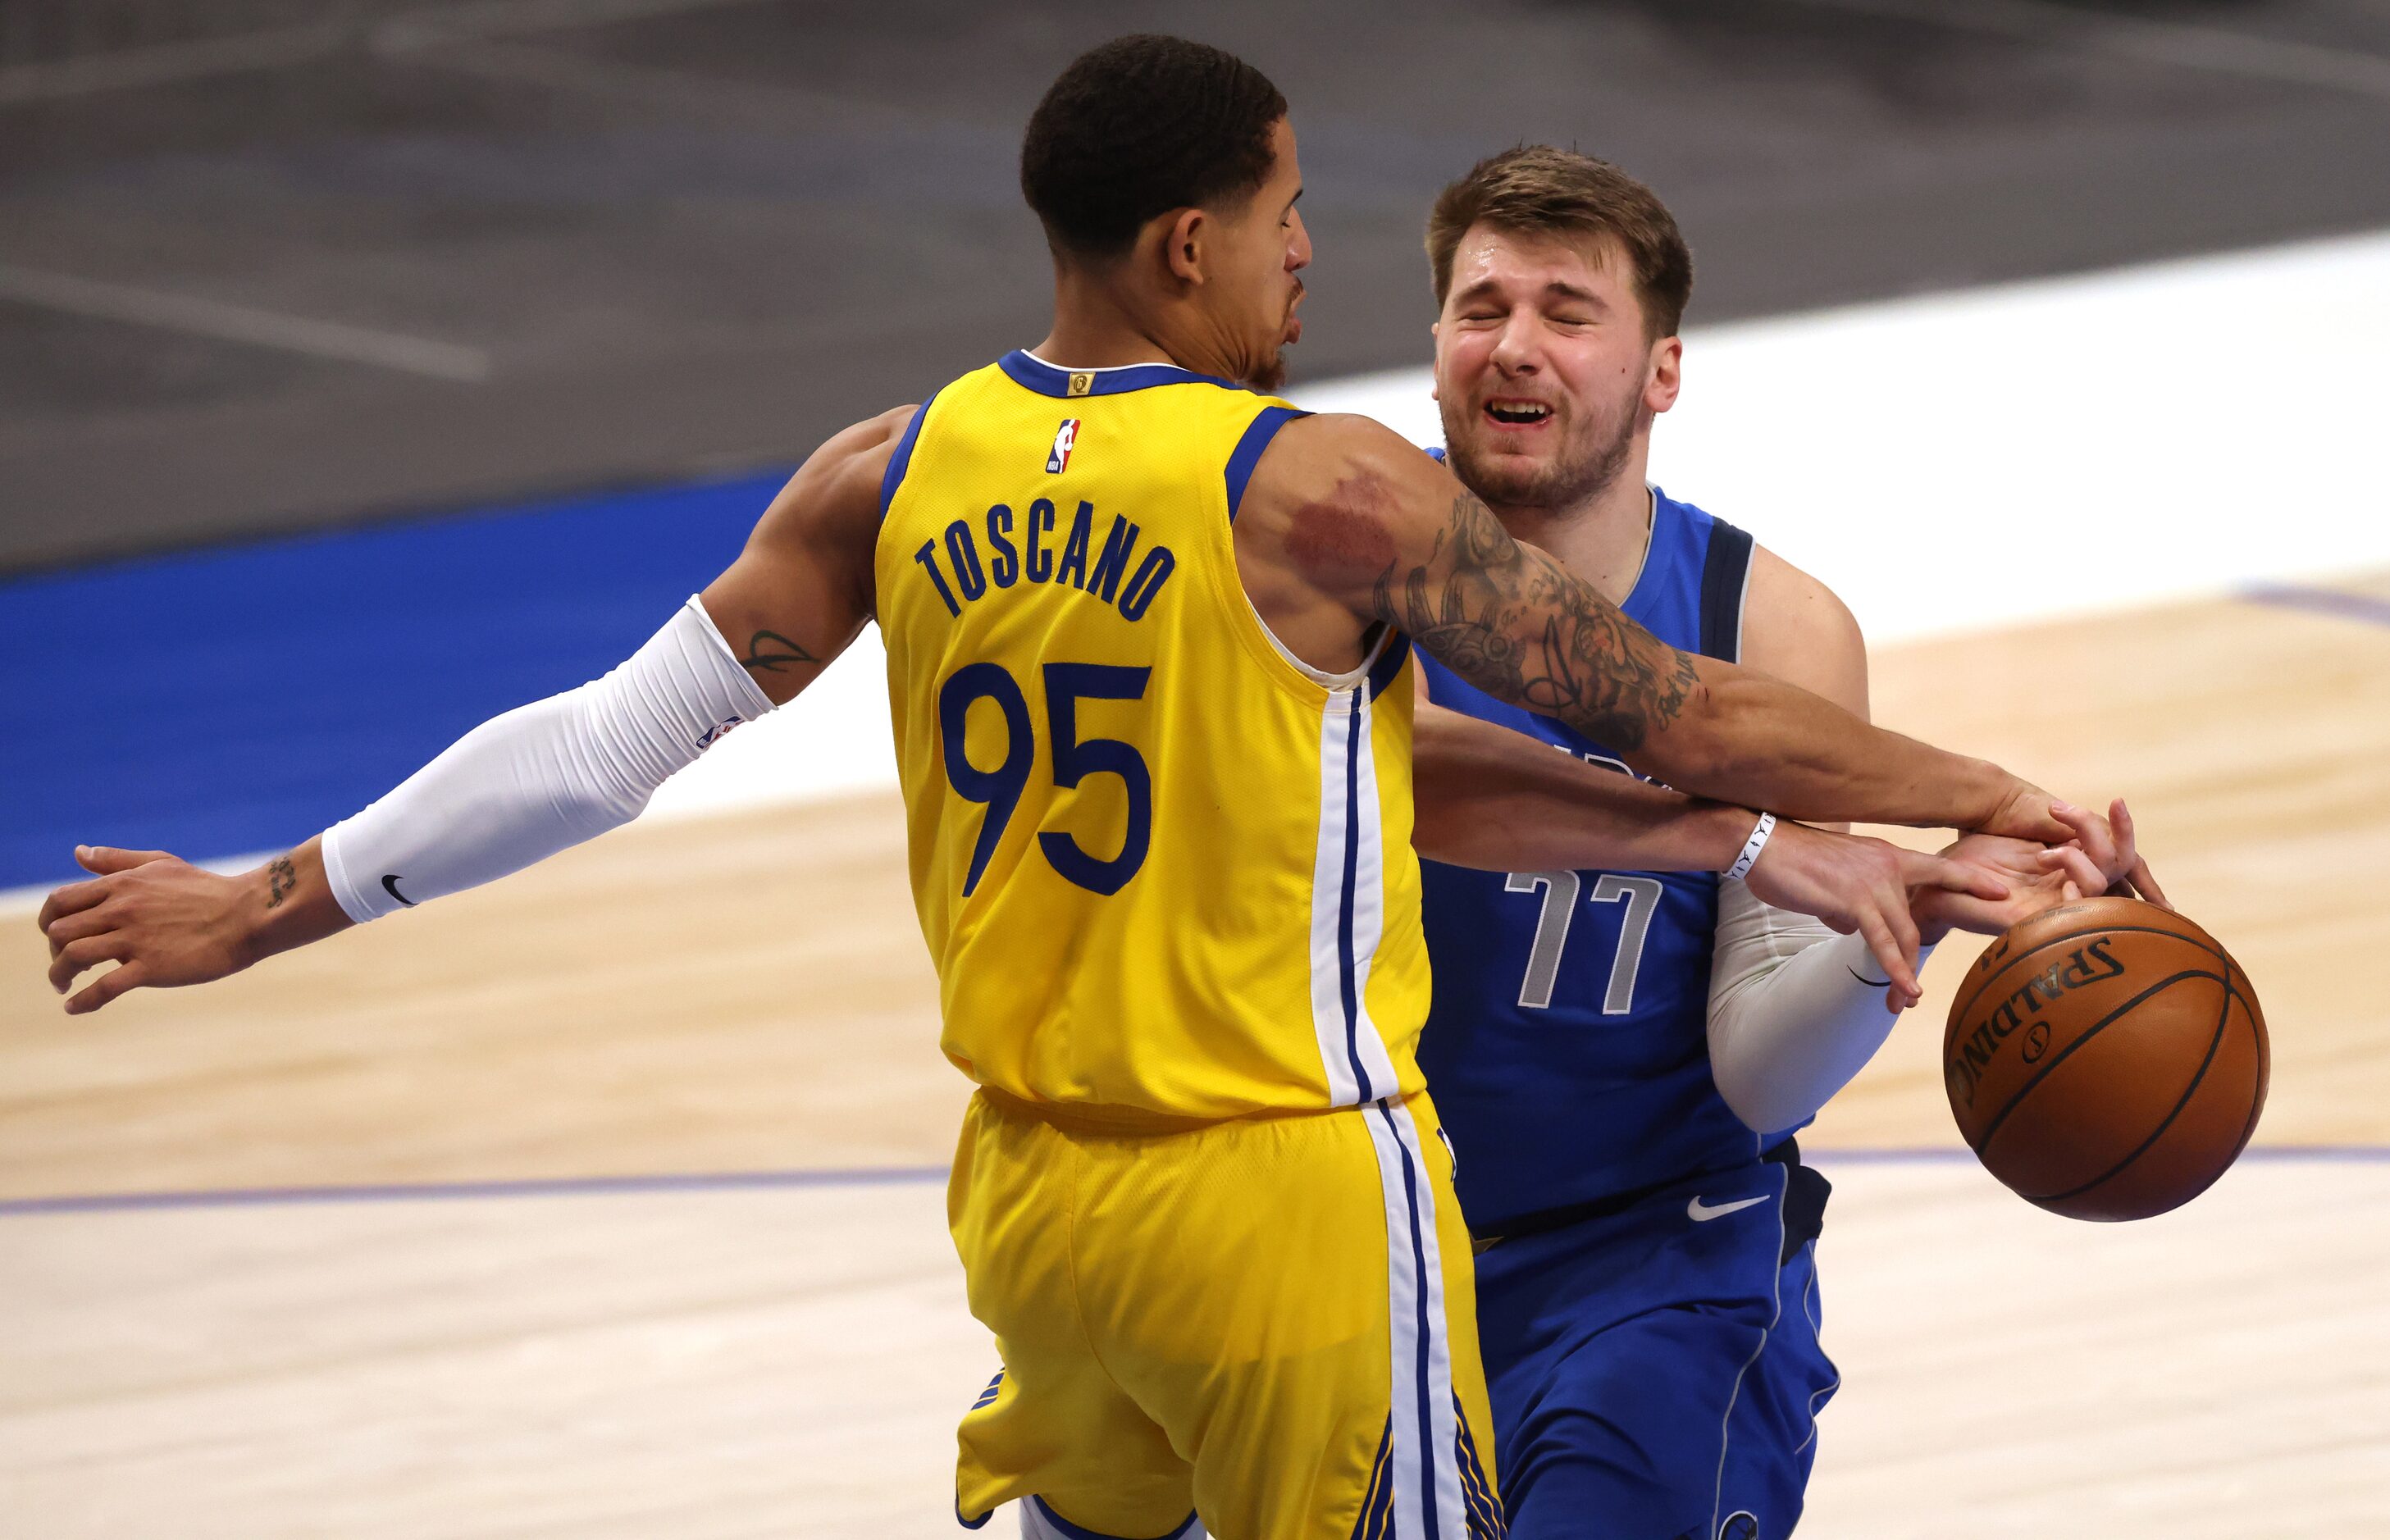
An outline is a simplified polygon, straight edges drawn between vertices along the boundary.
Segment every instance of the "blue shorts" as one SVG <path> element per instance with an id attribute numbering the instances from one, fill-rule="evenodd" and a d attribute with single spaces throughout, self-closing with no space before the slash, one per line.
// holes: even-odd
<path id="1" fill-rule="evenodd" d="M 1779 1540 L 1794 1530 L 1816 1449 L 1816 1414 L 1837 1387 L 1839 1376 L 1820 1347 L 1814 1241 L 1799 1241 L 1786 1257 L 1787 1165 L 1757 1161 L 1746 1168 L 1705 1174 L 1638 1198 L 1626 1207 L 1491 1243 L 1477 1258 L 1480 1329 L 1511 1540 Z"/>

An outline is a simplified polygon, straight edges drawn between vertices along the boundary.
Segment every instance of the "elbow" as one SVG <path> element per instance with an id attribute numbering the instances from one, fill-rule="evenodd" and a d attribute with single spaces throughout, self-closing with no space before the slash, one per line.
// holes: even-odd
<path id="1" fill-rule="evenodd" d="M 1767 1095 L 1764 1088 L 1751 1084 L 1736 1075 L 1714 1072 L 1714 1080 L 1720 1097 L 1736 1118 L 1755 1134 L 1763 1135 L 1792 1127 L 1803 1120 L 1804 1113 L 1789 1106 L 1779 1105 Z"/>
<path id="2" fill-rule="evenodd" d="M 1714 1019 L 1709 1034 L 1711 1071 L 1714 1086 L 1722 1101 L 1740 1122 L 1758 1135 L 1791 1126 L 1799 1121 L 1798 1115 L 1785 1116 L 1785 1109 L 1776 1104 L 1780 1098 L 1770 1097 L 1765 1076 L 1753 1072 L 1753 1067 L 1724 1040 L 1728 1036 Z"/>

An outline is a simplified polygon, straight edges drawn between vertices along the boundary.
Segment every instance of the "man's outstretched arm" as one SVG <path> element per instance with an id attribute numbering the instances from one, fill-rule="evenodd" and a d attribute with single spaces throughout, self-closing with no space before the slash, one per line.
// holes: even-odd
<path id="1" fill-rule="evenodd" d="M 1500 725 L 1432 705 L 1421 695 L 1414 737 L 1414 847 L 1426 858 L 1490 871 L 1574 869 L 1723 872 L 1737 860 L 1758 818 L 1754 810 L 1692 797 L 1595 765 Z M 1909 915 L 1912 893 L 1921 890 L 1990 904 L 2009 896 L 2007 881 L 1984 867 L 1781 820 L 1741 885 L 1762 903 L 1818 919 L 1832 930 L 1860 936 L 1879 965 L 1913 999 L 1918 930 Z"/>
<path id="2" fill-rule="evenodd" d="M 1385 429 L 1363 417 L 1315 417 L 1288 424 L 1265 454 L 1241 505 L 1240 541 L 1352 614 L 1395 626 L 1465 679 L 1495 697 L 1562 720 L 1676 788 L 1805 819 L 1955 827 L 2063 841 L 2072 833 L 2049 815 L 2050 798 L 1998 767 L 1871 727 L 1808 692 L 1663 645 L 1548 555 L 1518 541 L 1450 473 Z M 1242 521 L 1258 518 L 1269 526 L 1246 537 Z"/>
<path id="3" fill-rule="evenodd" d="M 371 807 L 257 870 L 231 877 L 206 872 L 165 853 L 77 849 L 77 858 L 96 877 L 52 892 L 37 918 L 50 943 L 52 986 L 65 994 L 82 973 L 107 961 L 120 964 L 68 1000 L 70 1014 L 96 1009 L 130 989 L 202 983 L 392 910 L 492 880 L 635 818 L 660 784 L 733 726 L 794 697 L 851 642 L 871 613 L 871 574 L 880 477 L 909 408 L 851 428 L 817 451 L 775 498 L 739 559 L 623 665 L 598 680 L 484 723 Z"/>
<path id="4" fill-rule="evenodd" d="M 1414 738 L 1414 846 L 1426 859 L 1484 870 L 1610 869 L 1674 871 L 1723 870 L 1735 860 L 1756 817 L 1749 809 L 1692 797 L 1595 765 L 1504 726 L 1433 705 L 1420 692 Z"/>

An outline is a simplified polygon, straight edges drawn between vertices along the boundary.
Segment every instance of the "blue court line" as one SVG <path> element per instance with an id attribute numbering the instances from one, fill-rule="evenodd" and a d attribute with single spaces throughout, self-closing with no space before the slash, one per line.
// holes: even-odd
<path id="1" fill-rule="evenodd" d="M 1893 1164 L 1973 1163 L 1976 1157 L 1963 1146 L 1802 1149 L 1802 1159 L 1806 1163 Z M 2256 1146 L 2244 1150 L 2239 1159 L 2243 1162 L 2390 1164 L 2390 1146 L 2364 1145 Z"/>
<path id="2" fill-rule="evenodd" d="M 2256 584 L 2242 590 L 2240 597 L 2248 602 L 2351 620 L 2390 628 L 2390 599 L 2302 584 Z"/>
<path id="3" fill-rule="evenodd" d="M 71 1213 L 136 1212 L 184 1209 L 452 1200 L 526 1197 L 570 1197 L 627 1194 L 893 1186 L 943 1181 L 949 1174 L 946 1166 L 894 1166 L 519 1179 L 472 1182 L 268 1187 L 72 1195 L 0 1200 L 0 1216 Z"/>
<path id="4" fill-rule="evenodd" d="M 805 1169 L 525 1179 L 473 1182 L 269 1187 L 75 1195 L 0 1200 L 0 1216 L 133 1212 L 296 1205 L 465 1200 L 508 1198 L 883 1187 L 943 1182 L 949 1172 L 944 1165 Z M 1804 1149 L 1803 1159 L 1818 1164 L 1972 1164 L 1973 1157 L 1965 1148 L 1938 1146 Z M 2243 1152 L 2242 1161 L 2271 1164 L 2324 1163 L 2390 1164 L 2390 1145 L 2257 1146 Z"/>

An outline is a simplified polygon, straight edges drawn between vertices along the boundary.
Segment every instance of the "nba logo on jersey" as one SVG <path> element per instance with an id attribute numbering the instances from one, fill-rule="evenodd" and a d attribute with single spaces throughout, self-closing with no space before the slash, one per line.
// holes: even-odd
<path id="1" fill-rule="evenodd" d="M 1071 418 L 1062 420 L 1056 434 L 1046 467 L 1047 473 L 1060 473 L 1067 468 L 1082 419 Z"/>

